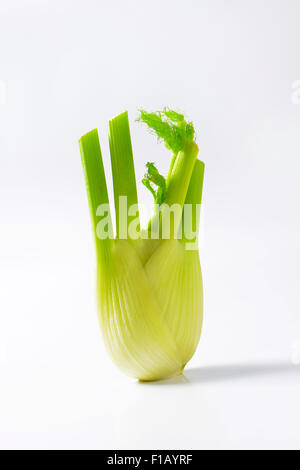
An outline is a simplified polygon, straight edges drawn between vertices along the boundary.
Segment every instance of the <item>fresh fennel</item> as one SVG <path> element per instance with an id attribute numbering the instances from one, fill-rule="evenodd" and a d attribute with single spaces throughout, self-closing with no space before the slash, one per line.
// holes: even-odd
<path id="1" fill-rule="evenodd" d="M 141 109 L 138 121 L 144 123 L 172 153 L 169 172 L 165 179 L 151 161 L 146 164 L 147 171 L 142 182 L 153 193 L 155 209 L 146 229 L 140 228 L 136 183 L 131 140 L 127 112 L 122 113 L 109 122 L 109 139 L 116 218 L 116 236 L 113 232 L 105 175 L 97 130 L 93 130 L 80 138 L 79 142 L 96 245 L 97 263 L 97 295 L 99 320 L 106 347 L 114 362 L 127 374 L 142 380 L 157 380 L 179 374 L 193 355 L 199 341 L 202 326 L 203 298 L 202 279 L 197 242 L 204 170 L 204 163 L 197 159 L 198 147 L 195 141 L 193 124 L 186 121 L 183 115 L 166 108 L 152 114 Z M 170 220 L 167 238 L 164 231 L 164 219 Z M 167 218 L 173 205 L 178 209 Z M 125 196 L 127 205 L 122 205 Z M 185 210 L 190 206 L 191 212 Z"/>

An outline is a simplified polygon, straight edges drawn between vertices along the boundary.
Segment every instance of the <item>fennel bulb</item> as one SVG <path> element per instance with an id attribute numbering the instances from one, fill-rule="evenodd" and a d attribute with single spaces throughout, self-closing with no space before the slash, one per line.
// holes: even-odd
<path id="1" fill-rule="evenodd" d="M 147 171 L 142 182 L 154 196 L 155 208 L 147 229 L 140 228 L 135 175 L 127 111 L 109 121 L 109 137 L 116 217 L 116 236 L 113 233 L 106 182 L 97 130 L 85 134 L 79 141 L 96 244 L 97 264 L 97 295 L 99 320 L 106 348 L 116 365 L 127 374 L 145 381 L 163 379 L 180 373 L 195 352 L 201 333 L 203 305 L 203 288 L 197 241 L 204 169 L 204 164 L 197 159 L 198 148 L 194 138 L 193 124 L 186 122 L 183 115 L 166 108 L 162 111 L 154 113 L 140 112 L 139 121 L 144 122 L 173 153 L 167 178 L 161 176 L 153 163 L 147 163 Z M 122 204 L 126 197 L 126 205 Z"/>

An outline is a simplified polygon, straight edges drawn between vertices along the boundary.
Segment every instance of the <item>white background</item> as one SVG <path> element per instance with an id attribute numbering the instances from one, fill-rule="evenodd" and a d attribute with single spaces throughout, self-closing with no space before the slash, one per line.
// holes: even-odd
<path id="1" fill-rule="evenodd" d="M 299 208 L 300 194 L 300 105 L 292 102 L 292 83 L 300 77 L 300 0 L 151 0 L 93 0 L 2 0 L 0 8 L 0 78 L 2 85 L 0 113 L 0 448 L 180 448 L 191 449 L 300 448 L 300 298 L 299 294 L 300 236 Z M 169 156 L 135 121 L 139 106 L 153 111 L 167 105 L 182 109 L 196 125 L 201 158 L 206 164 L 202 217 L 201 254 L 205 292 L 204 328 L 199 348 L 180 379 L 144 385 L 122 375 L 111 362 L 104 349 L 95 310 L 95 254 L 77 139 L 90 129 L 98 126 L 107 173 L 110 169 L 107 136 L 107 120 L 127 108 L 130 115 L 137 179 L 142 177 L 146 161 L 156 161 L 163 172 L 167 169 Z M 149 204 L 152 196 L 139 184 L 140 202 Z"/>

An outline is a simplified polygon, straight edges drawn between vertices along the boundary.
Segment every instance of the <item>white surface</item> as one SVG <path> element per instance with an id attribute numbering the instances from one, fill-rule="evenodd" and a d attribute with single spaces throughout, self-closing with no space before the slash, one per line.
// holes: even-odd
<path id="1" fill-rule="evenodd" d="M 0 448 L 234 448 L 300 448 L 300 363 L 299 238 L 300 105 L 292 95 L 294 82 L 300 79 L 299 44 L 299 0 L 187 1 L 30 1 L 2 0 L 0 8 L 0 71 L 1 89 L 0 112 L 0 293 Z M 206 162 L 201 251 L 205 290 L 205 319 L 201 343 L 183 378 L 156 384 L 139 384 L 119 374 L 104 351 L 96 318 L 94 296 L 94 254 L 89 216 L 77 141 L 84 132 L 98 126 L 105 163 L 108 168 L 107 119 L 127 108 L 130 113 L 137 176 L 140 181 L 146 161 L 155 159 L 164 171 L 169 161 L 165 150 L 134 122 L 137 108 L 155 109 L 167 105 L 181 108 L 196 124 L 201 157 Z M 149 205 L 151 198 L 139 184 L 140 201 Z"/>

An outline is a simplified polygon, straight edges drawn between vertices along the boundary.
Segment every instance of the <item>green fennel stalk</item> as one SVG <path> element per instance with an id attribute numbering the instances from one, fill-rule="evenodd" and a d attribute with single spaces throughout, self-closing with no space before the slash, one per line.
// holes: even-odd
<path id="1" fill-rule="evenodd" d="M 106 183 L 98 135 L 95 129 L 82 137 L 79 142 L 85 176 L 97 253 L 97 294 L 99 319 L 106 347 L 115 363 L 126 373 L 141 380 L 155 380 L 179 374 L 194 353 L 200 337 L 202 322 L 203 300 L 202 280 L 197 241 L 199 226 L 199 209 L 201 204 L 204 164 L 197 159 L 198 147 L 195 142 L 193 124 L 185 121 L 183 115 L 165 108 L 162 112 L 151 113 L 141 110 L 138 120 L 147 125 L 172 153 L 170 168 L 166 179 L 160 174 L 152 162 L 146 165 L 147 171 L 142 182 L 153 194 L 156 209 L 146 229 L 142 230 L 140 226 L 132 147 L 127 112 L 121 114 L 109 122 L 109 137 L 116 217 L 116 237 L 112 236 L 112 227 Z M 175 211 L 170 225 L 168 239 L 163 239 L 165 214 L 175 204 L 179 210 Z M 186 211 L 186 204 L 190 205 L 192 212 L 191 218 Z M 98 208 L 103 204 L 108 207 L 105 213 Z M 184 228 L 184 236 L 178 239 L 178 235 Z M 122 204 L 125 196 L 127 201 L 127 207 Z M 196 248 L 188 249 L 192 242 Z"/>

